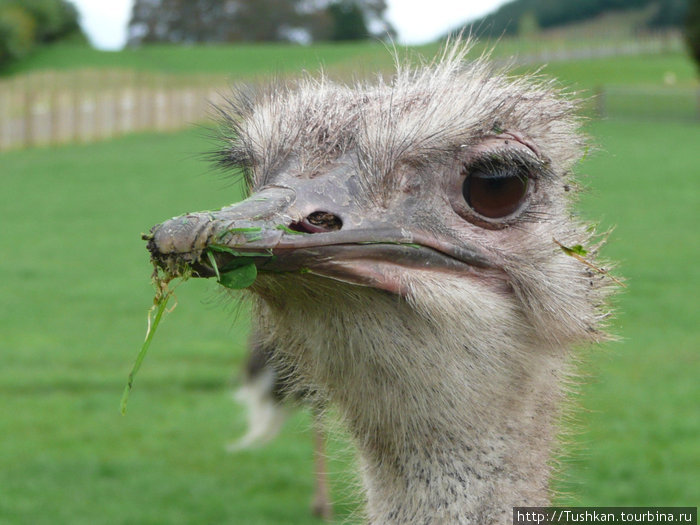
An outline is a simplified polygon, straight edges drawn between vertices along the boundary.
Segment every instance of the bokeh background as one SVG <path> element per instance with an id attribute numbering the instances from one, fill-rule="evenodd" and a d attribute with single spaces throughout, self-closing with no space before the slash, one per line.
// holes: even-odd
<path id="1" fill-rule="evenodd" d="M 698 67 L 699 0 L 523 0 L 483 2 L 426 2 L 259 0 L 138 0 L 134 1 L 0 0 L 0 520 L 1 524 L 179 524 L 202 523 L 264 524 L 319 523 L 309 512 L 313 483 L 311 422 L 305 409 L 293 410 L 280 438 L 263 447 L 228 455 L 223 447 L 245 431 L 245 413 L 230 400 L 244 356 L 249 322 L 246 307 L 233 302 L 208 281 L 190 281 L 177 290 L 178 307 L 165 317 L 136 382 L 126 417 L 119 413 L 119 399 L 132 363 L 141 344 L 152 297 L 148 256 L 139 234 L 157 222 L 189 210 L 215 209 L 241 198 L 236 176 L 212 170 L 204 155 L 218 146 L 211 138 L 211 102 L 219 101 L 232 85 L 324 69 L 342 81 L 392 70 L 391 45 L 407 56 L 433 57 L 446 35 L 465 27 L 480 38 L 472 53 L 492 48 L 493 59 L 512 64 L 515 74 L 536 71 L 585 99 L 581 109 L 593 147 L 578 168 L 584 191 L 579 208 L 583 215 L 613 229 L 605 252 L 628 282 L 617 301 L 612 329 L 620 341 L 581 351 L 579 394 L 572 395 L 573 416 L 562 424 L 567 436 L 556 482 L 557 504 L 600 505 L 698 505 L 700 492 L 699 281 L 700 90 Z M 352 448 L 340 429 L 334 432 L 329 448 L 336 522 L 357 522 L 360 505 Z"/>

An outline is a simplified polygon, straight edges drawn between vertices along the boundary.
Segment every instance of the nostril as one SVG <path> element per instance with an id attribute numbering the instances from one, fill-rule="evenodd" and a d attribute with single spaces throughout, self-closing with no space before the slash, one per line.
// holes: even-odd
<path id="1" fill-rule="evenodd" d="M 327 231 L 331 231 L 340 230 L 342 227 L 342 220 L 336 215 L 326 212 L 319 211 L 311 214 L 305 219 L 314 226 L 320 227 Z"/>
<path id="2" fill-rule="evenodd" d="M 342 227 L 342 220 L 337 216 L 331 213 L 321 211 L 317 211 L 309 215 L 301 221 L 290 224 L 289 228 L 295 231 L 306 233 L 320 233 L 340 230 Z"/>

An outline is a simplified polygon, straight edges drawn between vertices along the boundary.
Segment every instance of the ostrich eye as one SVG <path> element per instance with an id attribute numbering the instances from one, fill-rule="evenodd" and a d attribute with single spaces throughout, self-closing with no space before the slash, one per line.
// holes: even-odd
<path id="1" fill-rule="evenodd" d="M 488 173 L 479 169 L 469 172 L 463 183 L 462 192 L 466 202 L 472 210 L 484 217 L 494 219 L 506 217 L 518 210 L 525 198 L 527 191 L 529 179 L 518 170 L 514 169 L 503 169 Z"/>

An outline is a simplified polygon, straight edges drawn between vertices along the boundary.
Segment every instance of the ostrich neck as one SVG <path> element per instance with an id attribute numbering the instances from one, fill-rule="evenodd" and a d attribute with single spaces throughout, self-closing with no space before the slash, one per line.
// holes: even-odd
<path id="1" fill-rule="evenodd" d="M 394 422 L 388 414 L 384 423 L 352 420 L 351 427 L 359 443 L 367 492 L 369 523 L 383 524 L 434 523 L 511 524 L 513 506 L 544 505 L 548 503 L 549 456 L 551 447 L 553 407 L 537 398 L 549 398 L 552 394 L 539 389 L 538 380 L 529 381 L 530 394 L 517 400 L 507 392 L 491 392 L 492 402 L 475 412 L 473 398 L 464 394 L 460 402 L 441 411 Z M 425 390 L 426 400 L 446 399 L 445 393 L 466 392 L 459 385 L 446 381 L 442 393 L 428 386 Z M 404 404 L 397 404 L 396 409 L 420 412 L 419 405 L 407 395 Z M 403 440 L 397 440 L 396 429 L 403 427 Z"/>
<path id="2" fill-rule="evenodd" d="M 539 348 L 512 307 L 484 309 L 486 304 L 468 305 L 482 314 L 448 315 L 432 304 L 429 312 L 420 312 L 420 306 L 370 293 L 354 302 L 347 297 L 339 310 L 332 301 L 313 311 L 285 306 L 273 313 L 278 344 L 290 348 L 290 357 L 312 387 L 321 388 L 340 409 L 359 448 L 367 497 L 367 512 L 370 524 L 452 523 L 491 524 L 510 523 L 513 505 L 546 505 L 548 498 L 549 457 L 559 395 L 558 377 L 563 366 L 563 351 Z M 488 295 L 478 300 L 493 300 Z"/>
<path id="3" fill-rule="evenodd" d="M 470 389 L 474 377 L 466 367 L 453 373 L 438 374 L 435 381 L 417 382 L 415 376 L 411 385 L 395 386 L 391 391 L 378 382 L 369 388 L 367 380 L 362 391 L 340 391 L 333 396 L 344 409 L 361 454 L 364 480 L 367 491 L 369 522 L 375 524 L 446 523 L 466 523 L 482 525 L 512 523 L 512 506 L 544 505 L 548 503 L 549 458 L 553 433 L 553 418 L 556 413 L 552 393 L 551 368 L 545 366 L 542 373 L 522 371 L 510 377 L 507 388 L 497 377 L 491 383 L 494 387 L 484 386 L 483 377 L 476 379 L 479 391 Z M 375 399 L 375 417 L 367 416 L 367 399 Z"/>

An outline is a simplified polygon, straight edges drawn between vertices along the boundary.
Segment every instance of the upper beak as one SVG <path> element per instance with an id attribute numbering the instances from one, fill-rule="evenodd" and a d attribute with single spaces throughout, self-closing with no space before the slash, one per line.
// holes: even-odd
<path id="1" fill-rule="evenodd" d="M 160 266 L 171 272 L 177 272 L 184 263 L 192 266 L 197 276 L 208 277 L 215 275 L 214 269 L 205 253 L 210 252 L 214 256 L 217 263 L 225 263 L 224 259 L 231 259 L 235 256 L 224 249 L 239 252 L 254 261 L 258 252 L 261 259 L 267 259 L 272 249 L 278 245 L 283 235 L 284 214 L 294 199 L 293 191 L 279 189 L 269 189 L 240 202 L 213 212 L 203 212 L 189 213 L 169 220 L 152 228 L 150 235 L 146 236 L 152 259 Z"/>
<path id="2" fill-rule="evenodd" d="M 460 273 L 492 268 L 488 259 L 474 247 L 419 230 L 400 227 L 388 220 L 374 220 L 367 218 L 327 231 L 302 228 L 304 216 L 298 210 L 305 208 L 297 200 L 297 190 L 287 187 L 269 187 L 234 205 L 212 212 L 198 212 L 176 217 L 153 227 L 147 238 L 152 260 L 171 274 L 178 274 L 185 264 L 191 267 L 195 276 L 208 277 L 244 264 L 254 263 L 259 271 L 278 272 L 308 272 L 339 280 L 401 293 L 396 270 L 401 267 L 431 269 Z M 338 210 L 339 215 L 347 215 L 348 209 Z M 325 202 L 325 208 L 332 207 L 333 203 Z"/>

